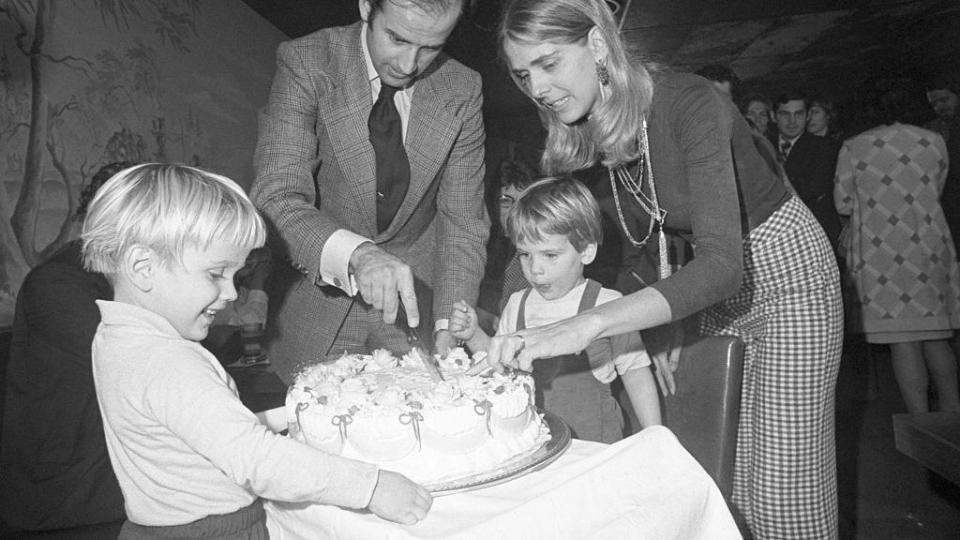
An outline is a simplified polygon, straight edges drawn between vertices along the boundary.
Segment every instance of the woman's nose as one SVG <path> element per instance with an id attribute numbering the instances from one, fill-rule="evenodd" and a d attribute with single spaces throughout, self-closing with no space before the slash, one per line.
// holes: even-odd
<path id="1" fill-rule="evenodd" d="M 544 77 L 537 75 L 529 74 L 529 81 L 531 95 L 537 100 L 542 102 L 545 98 L 548 90 L 548 85 Z"/>

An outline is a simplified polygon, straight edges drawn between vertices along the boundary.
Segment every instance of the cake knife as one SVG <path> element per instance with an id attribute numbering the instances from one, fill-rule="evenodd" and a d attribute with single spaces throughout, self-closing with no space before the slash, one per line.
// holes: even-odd
<path id="1" fill-rule="evenodd" d="M 397 316 L 396 324 L 405 333 L 408 343 L 411 347 L 420 357 L 430 377 L 436 382 L 442 382 L 444 379 L 438 364 L 432 355 L 430 355 L 424 347 L 420 338 L 415 329 L 411 328 L 408 324 L 403 306 L 400 306 Z"/>

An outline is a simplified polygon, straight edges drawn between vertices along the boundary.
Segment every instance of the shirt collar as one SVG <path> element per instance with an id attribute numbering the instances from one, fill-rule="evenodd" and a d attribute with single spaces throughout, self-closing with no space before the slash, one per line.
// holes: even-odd
<path id="1" fill-rule="evenodd" d="M 801 134 L 791 139 L 785 137 L 781 134 L 780 136 L 779 134 L 779 142 L 781 145 L 785 142 L 789 143 L 791 147 L 795 145 L 796 141 L 804 134 L 802 132 Z"/>
<path id="2" fill-rule="evenodd" d="M 102 323 L 106 326 L 115 325 L 135 327 L 143 329 L 148 329 L 154 334 L 183 339 L 173 325 L 163 316 L 142 307 L 133 304 L 117 301 L 95 300 L 100 309 Z"/>
<path id="3" fill-rule="evenodd" d="M 370 55 L 367 42 L 368 27 L 369 25 L 367 22 L 363 22 L 361 26 L 361 32 L 360 37 L 363 56 L 367 74 L 368 82 L 372 84 L 376 81 L 377 88 L 379 91 L 379 76 L 375 68 Z"/>
<path id="4" fill-rule="evenodd" d="M 571 299 L 575 299 L 578 301 L 583 296 L 588 282 L 587 279 L 583 279 L 581 283 L 575 286 L 569 291 L 561 297 L 553 300 L 545 300 L 536 288 L 533 288 L 532 292 L 540 301 L 550 303 L 563 303 Z"/>

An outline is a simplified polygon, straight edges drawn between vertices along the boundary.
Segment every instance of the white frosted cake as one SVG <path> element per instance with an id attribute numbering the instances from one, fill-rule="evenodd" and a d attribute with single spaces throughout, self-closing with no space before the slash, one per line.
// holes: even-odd
<path id="1" fill-rule="evenodd" d="M 382 348 L 369 355 L 345 355 L 333 362 L 308 367 L 298 375 L 287 394 L 286 407 L 291 436 L 326 452 L 376 463 L 428 486 L 495 470 L 503 463 L 536 451 L 550 438 L 548 427 L 533 407 L 534 383 L 530 375 L 493 373 L 481 376 L 469 376 L 464 373 L 472 361 L 462 349 L 453 350 L 445 359 L 437 359 L 445 380 L 435 383 L 416 352 L 397 358 Z"/>

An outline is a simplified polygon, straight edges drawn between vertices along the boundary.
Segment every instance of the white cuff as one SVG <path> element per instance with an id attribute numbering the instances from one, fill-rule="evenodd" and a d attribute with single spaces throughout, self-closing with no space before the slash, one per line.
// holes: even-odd
<path id="1" fill-rule="evenodd" d="M 442 330 L 449 330 L 449 319 L 436 319 L 434 327 L 434 334 Z"/>
<path id="2" fill-rule="evenodd" d="M 622 374 L 630 370 L 651 366 L 651 360 L 645 349 L 621 354 L 613 360 L 617 373 Z"/>
<path id="3" fill-rule="evenodd" d="M 332 234 L 325 243 L 320 258 L 320 278 L 326 283 L 338 287 L 352 297 L 358 293 L 355 283 L 349 273 L 349 267 L 350 257 L 359 245 L 366 242 L 371 242 L 371 240 L 346 229 L 339 229 Z"/>

